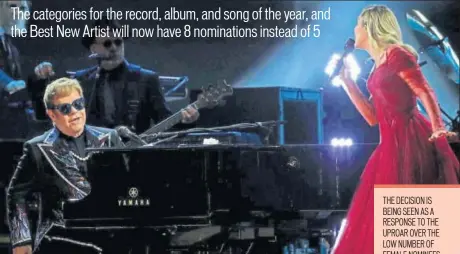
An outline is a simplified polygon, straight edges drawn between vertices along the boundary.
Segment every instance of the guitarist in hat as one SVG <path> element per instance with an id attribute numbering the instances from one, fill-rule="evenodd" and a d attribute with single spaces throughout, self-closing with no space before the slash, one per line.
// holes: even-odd
<path id="1" fill-rule="evenodd" d="M 122 125 L 127 126 L 133 131 L 139 134 L 147 130 L 150 126 L 152 120 L 157 123 L 171 115 L 161 90 L 158 73 L 128 62 L 125 58 L 124 42 L 127 38 L 114 37 L 111 30 L 108 37 L 82 37 L 82 43 L 98 61 L 98 65 L 71 73 L 72 77 L 78 79 L 83 88 L 87 102 L 88 123 L 109 128 Z M 37 79 L 29 89 L 34 98 L 37 115 L 45 108 L 40 101 L 48 79 L 54 75 L 52 63 L 44 62 L 35 68 Z M 200 115 L 194 107 L 188 107 L 182 112 L 182 123 L 187 124 L 196 121 Z M 94 22 L 93 27 L 122 28 L 116 20 L 109 20 L 105 17 Z"/>

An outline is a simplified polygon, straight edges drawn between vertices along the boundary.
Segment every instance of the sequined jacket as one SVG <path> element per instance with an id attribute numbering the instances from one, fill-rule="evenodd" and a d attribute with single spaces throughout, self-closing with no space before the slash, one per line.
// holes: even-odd
<path id="1" fill-rule="evenodd" d="M 42 135 L 25 142 L 23 153 L 7 188 L 6 201 L 7 216 L 11 243 L 13 248 L 19 246 L 32 245 L 35 252 L 43 238 L 53 226 L 65 227 L 63 212 L 63 202 L 75 202 L 83 199 L 91 192 L 91 185 L 79 168 L 75 156 L 70 153 L 69 146 L 66 140 L 59 137 L 59 131 L 54 127 Z M 123 145 L 115 130 L 86 125 L 85 129 L 86 141 L 86 147 L 107 147 Z"/>

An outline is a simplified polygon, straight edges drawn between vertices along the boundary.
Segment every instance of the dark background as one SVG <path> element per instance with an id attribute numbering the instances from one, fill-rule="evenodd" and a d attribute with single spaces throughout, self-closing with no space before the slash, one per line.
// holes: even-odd
<path id="1" fill-rule="evenodd" d="M 357 17 L 364 6 L 374 3 L 385 4 L 394 10 L 401 24 L 405 41 L 416 48 L 420 47 L 405 23 L 405 12 L 413 8 L 419 9 L 445 33 L 458 53 L 460 50 L 459 3 L 439 1 L 435 2 L 401 1 L 378 2 L 342 1 L 320 2 L 296 1 L 198 1 L 134 0 L 130 1 L 112 0 L 91 1 L 87 0 L 75 1 L 33 0 L 32 10 L 67 10 L 72 9 L 87 10 L 91 7 L 101 10 L 111 7 L 115 10 L 142 10 L 153 9 L 158 6 L 162 10 L 172 7 L 183 10 L 210 10 L 218 8 L 241 10 L 258 10 L 260 6 L 281 10 L 323 10 L 331 6 L 332 19 L 314 23 L 321 24 L 321 38 L 292 39 L 244 38 L 227 39 L 217 38 L 195 39 L 174 38 L 170 39 L 152 38 L 131 38 L 125 42 L 125 52 L 128 61 L 156 71 L 165 76 L 188 76 L 190 80 L 187 85 L 192 90 L 224 78 L 236 87 L 250 87 L 283 86 L 306 89 L 315 89 L 324 88 L 324 108 L 326 115 L 324 122 L 326 143 L 333 137 L 352 137 L 356 142 L 367 143 L 375 143 L 379 141 L 378 128 L 369 128 L 356 110 L 342 89 L 334 87 L 327 83 L 324 69 L 331 55 L 342 52 L 343 44 L 348 37 L 352 37 Z M 21 52 L 24 72 L 31 73 L 36 65 L 43 61 L 48 61 L 54 64 L 57 74 L 62 76 L 68 70 L 75 70 L 88 67 L 95 63 L 88 59 L 89 52 L 80 44 L 80 38 L 15 38 L 16 44 Z M 424 73 L 438 96 L 441 106 L 450 116 L 454 116 L 459 106 L 459 87 L 445 78 L 428 58 L 421 56 L 429 62 L 423 69 Z M 342 206 L 346 206 L 364 165 L 374 146 L 362 146 L 350 149 L 350 155 L 343 161 L 343 199 Z M 293 24 L 282 24 L 272 21 L 262 21 L 245 24 L 241 22 L 216 21 L 195 23 L 192 25 L 207 27 L 223 26 L 256 27 L 263 25 L 268 27 L 278 25 L 285 27 Z M 317 163 L 311 163 L 320 158 L 308 148 L 296 157 L 302 158 L 300 171 L 313 172 L 317 167 Z M 364 61 L 369 57 L 363 52 L 356 52 L 356 57 L 361 66 L 364 77 L 371 67 Z M 158 23 L 154 21 L 127 22 L 133 27 L 154 27 Z M 65 21 L 61 23 L 69 27 L 82 27 L 91 22 Z M 161 27 L 182 27 L 190 22 L 168 22 L 161 23 Z M 54 22 L 30 20 L 30 24 L 36 24 L 43 28 L 57 24 Z M 324 160 L 331 164 L 337 158 L 336 154 L 325 154 Z M 15 154 L 20 154 L 21 149 L 18 145 Z M 305 118 L 314 117 L 306 111 Z M 264 97 L 254 97 L 254 100 L 264 100 Z M 297 177 L 300 182 L 305 178 Z M 317 181 L 313 177 L 308 181 Z M 366 84 L 361 84 L 364 91 Z M 328 167 L 334 169 L 335 165 Z"/>

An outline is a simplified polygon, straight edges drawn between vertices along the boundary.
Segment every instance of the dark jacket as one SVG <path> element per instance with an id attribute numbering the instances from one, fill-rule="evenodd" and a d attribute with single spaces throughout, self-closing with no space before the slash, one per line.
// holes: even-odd
<path id="1" fill-rule="evenodd" d="M 117 69 L 115 79 L 109 82 L 114 85 L 115 104 L 119 107 L 116 114 L 116 121 L 115 126 L 124 125 L 129 127 L 137 133 L 142 133 L 150 127 L 152 121 L 156 124 L 172 114 L 167 105 L 161 88 L 158 74 L 150 70 L 144 69 L 139 66 L 129 63 L 126 61 Z M 77 79 L 80 83 L 83 89 L 87 105 L 87 120 L 88 124 L 113 128 L 114 126 L 108 126 L 100 119 L 96 105 L 96 82 L 99 71 L 98 65 L 89 68 L 72 72 L 68 72 L 70 76 Z M 28 89 L 33 100 L 37 118 L 46 119 L 45 109 L 42 100 L 47 81 L 28 81 Z"/>
<path id="2" fill-rule="evenodd" d="M 91 192 L 91 185 L 84 174 L 80 171 L 76 160 L 69 152 L 69 146 L 67 140 L 59 137 L 59 131 L 55 127 L 41 135 L 26 142 L 23 153 L 7 188 L 7 216 L 12 247 L 32 244 L 35 251 L 47 232 L 54 226 L 64 227 L 63 206 L 64 202 L 75 202 L 85 198 Z M 86 147 L 101 147 L 122 146 L 120 138 L 114 130 L 87 125 L 85 129 L 86 141 Z"/>
<path id="3" fill-rule="evenodd" d="M 21 79 L 22 75 L 20 60 L 20 54 L 16 46 L 12 43 L 12 39 L 10 35 L 5 34 L 4 36 L 10 52 L 6 54 L 0 54 L 2 58 L 1 60 L 0 58 L 0 68 L 9 76 L 14 79 Z M 2 45 L 0 45 L 1 48 L 5 47 Z"/>
<path id="4" fill-rule="evenodd" d="M 7 139 L 21 139 L 25 140 L 29 131 L 27 113 L 27 109 L 32 107 L 31 102 L 25 89 L 19 91 L 11 95 L 2 88 L 0 90 L 0 122 L 2 123 L 0 126 L 0 138 Z M 10 51 L 6 54 L 0 54 L 0 67 L 5 74 L 15 80 L 23 80 L 23 74 L 21 68 L 20 54 L 17 48 L 12 44 L 10 35 L 5 35 Z M 3 47 L 3 46 L 0 40 L 0 46 Z"/>

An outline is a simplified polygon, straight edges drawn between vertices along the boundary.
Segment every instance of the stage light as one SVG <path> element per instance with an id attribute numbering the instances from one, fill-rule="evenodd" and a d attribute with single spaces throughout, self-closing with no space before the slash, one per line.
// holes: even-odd
<path id="1" fill-rule="evenodd" d="M 347 55 L 346 60 L 349 64 L 350 65 L 350 69 L 351 75 L 353 80 L 356 81 L 361 71 L 361 70 L 355 58 L 352 54 L 348 54 L 350 55 Z M 330 77 L 335 69 L 336 69 L 336 64 L 341 57 L 338 53 L 332 55 L 325 69 L 325 73 Z M 343 85 L 343 82 L 338 75 L 332 79 L 331 83 L 335 86 L 339 86 Z"/>
<path id="2" fill-rule="evenodd" d="M 353 145 L 353 140 L 350 138 L 333 138 L 331 141 L 331 145 L 334 147 L 349 147 Z"/>

